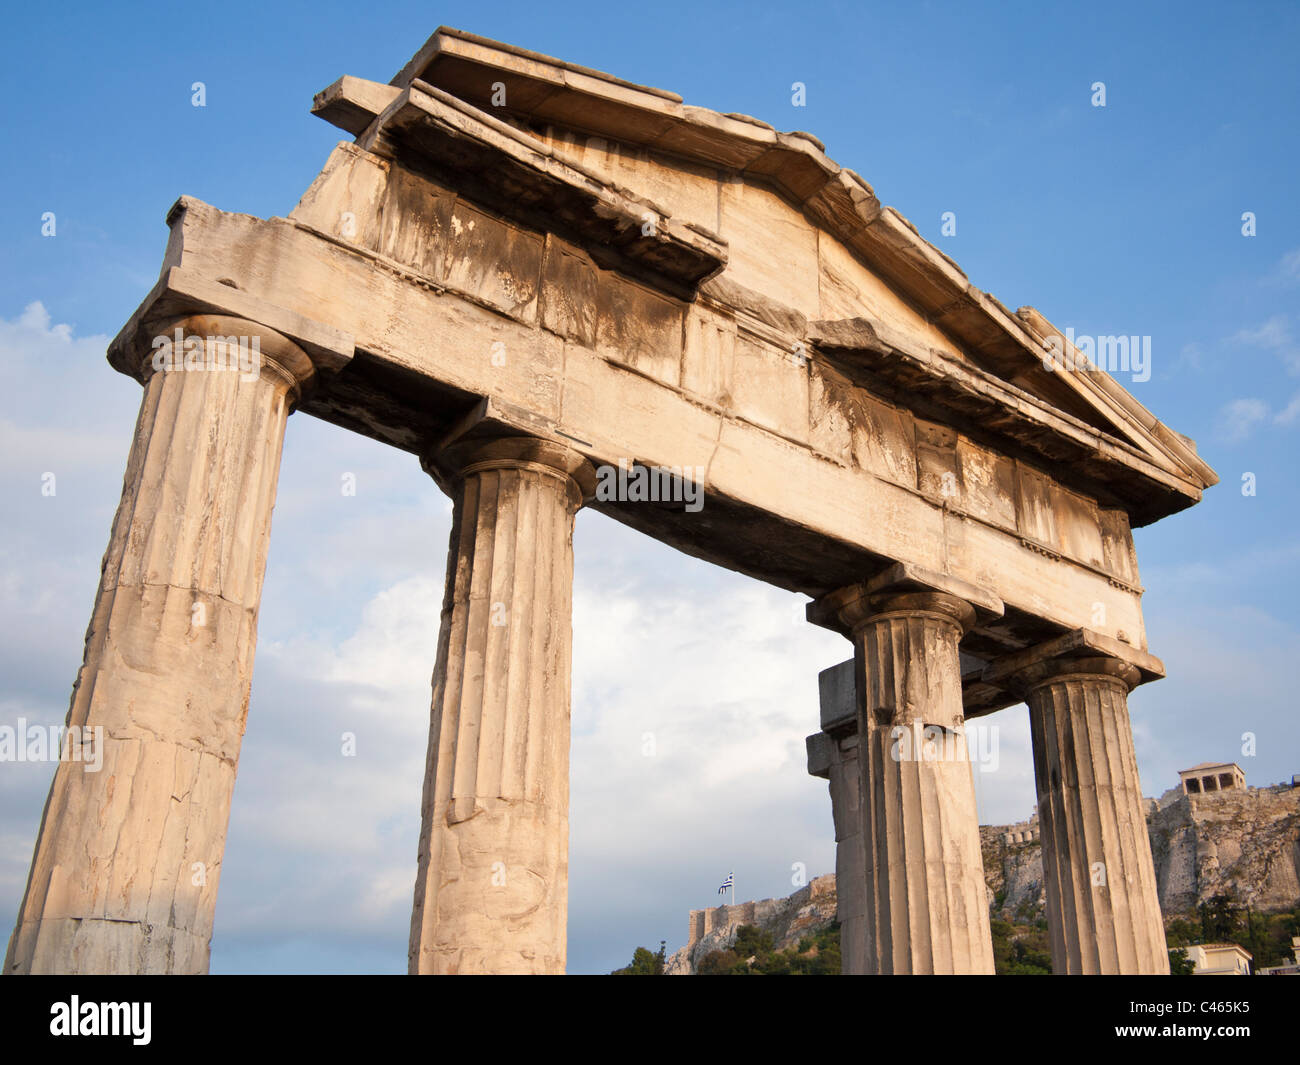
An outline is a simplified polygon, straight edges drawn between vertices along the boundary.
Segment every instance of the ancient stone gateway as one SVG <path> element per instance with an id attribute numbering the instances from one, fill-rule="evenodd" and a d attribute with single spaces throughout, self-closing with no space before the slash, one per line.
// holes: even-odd
<path id="1" fill-rule="evenodd" d="M 412 453 L 455 504 L 436 672 L 410 948 L 411 972 L 562 972 L 565 958 L 573 515 L 584 504 L 689 553 L 814 598 L 808 616 L 853 641 L 853 663 L 829 682 L 812 768 L 831 777 L 849 968 L 870 973 L 993 971 L 970 763 L 960 757 L 966 719 L 1029 702 L 1054 963 L 1059 972 L 1161 972 L 1167 964 L 1127 708 L 1130 689 L 1163 673 L 1146 647 L 1131 529 L 1189 506 L 1217 479 L 1190 441 L 1162 425 L 1107 374 L 1088 370 L 1035 310 L 1009 313 L 807 135 L 686 105 L 675 95 L 452 30 L 439 30 L 388 86 L 345 76 L 316 97 L 314 113 L 349 132 L 289 217 L 259 220 L 183 197 L 173 208 L 161 278 L 110 346 L 110 364 L 144 384 L 143 401 L 68 722 L 104 728 L 103 771 L 58 765 L 5 969 L 10 972 L 204 972 L 249 688 L 260 594 L 286 416 L 295 408 Z M 624 487 L 647 470 L 681 470 L 704 504 L 598 489 L 603 474 L 622 467 Z"/>

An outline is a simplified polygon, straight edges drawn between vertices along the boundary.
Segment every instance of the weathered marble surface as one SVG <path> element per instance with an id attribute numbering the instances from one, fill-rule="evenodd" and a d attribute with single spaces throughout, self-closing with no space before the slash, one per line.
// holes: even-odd
<path id="1" fill-rule="evenodd" d="M 248 706 L 258 615 L 285 424 L 292 403 L 314 377 L 313 364 L 298 346 L 249 321 L 203 315 L 156 325 L 163 337 L 178 325 L 195 337 L 257 337 L 263 366 L 248 376 L 235 370 L 148 370 L 149 348 L 137 353 L 148 377 L 124 483 L 69 714 L 69 725 L 103 729 L 103 768 L 89 773 L 80 762 L 59 762 L 36 845 L 28 886 L 6 957 L 6 973 L 194 973 L 206 971 L 230 803 Z M 228 344 L 209 344 L 223 358 Z"/>
<path id="2" fill-rule="evenodd" d="M 1021 659 L 1052 645 L 1109 656 L 1152 680 L 1164 671 L 1147 650 L 1132 529 L 1192 505 L 1217 478 L 1188 440 L 1162 424 L 1108 375 L 1044 365 L 1056 329 L 1030 307 L 1010 314 L 809 134 L 687 105 L 678 96 L 444 27 L 387 86 L 345 77 L 319 95 L 313 110 L 357 138 L 336 148 L 289 218 L 253 219 L 182 197 L 168 215 L 170 234 L 159 280 L 109 348 L 112 366 L 146 383 L 145 401 L 70 722 L 106 725 L 105 773 L 92 781 L 58 769 L 9 963 L 12 969 L 203 969 L 251 666 L 256 613 L 285 414 L 301 386 L 298 409 L 421 456 L 458 505 L 436 679 L 411 951 L 412 971 L 562 971 L 566 888 L 570 525 L 589 467 L 624 462 L 701 471 L 705 510 L 598 499 L 602 512 L 693 555 L 824 601 L 858 588 L 870 609 L 846 628 L 856 647 L 864 869 L 865 956 L 888 971 L 987 971 L 991 966 L 969 766 L 892 760 L 883 747 L 886 726 L 930 723 L 946 729 L 1018 701 Z M 276 357 L 252 384 L 150 376 L 141 362 L 157 322 L 195 315 L 241 319 Z M 1077 791 L 1043 792 L 1070 817 L 1128 821 L 1136 770 L 1094 811 Z M 1123 926 L 1148 901 L 1145 880 L 1101 917 L 1122 956 Z M 533 456 L 475 468 L 460 451 L 502 437 Z M 1132 738 L 1112 705 L 1107 745 L 1122 762 Z M 1141 881 L 1141 850 L 1124 845 L 1105 860 Z M 1082 861 L 1077 832 L 1056 839 L 1057 853 Z M 196 601 L 210 609 L 202 633 L 186 627 Z M 185 880 L 184 863 L 209 868 L 203 887 Z M 1058 718 L 1091 736 L 1084 712 Z M 1066 749 L 1044 739 L 1045 760 Z"/>

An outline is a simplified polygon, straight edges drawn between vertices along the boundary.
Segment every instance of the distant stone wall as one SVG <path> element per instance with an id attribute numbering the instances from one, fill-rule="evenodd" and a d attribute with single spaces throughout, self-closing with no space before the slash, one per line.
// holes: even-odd
<path id="1" fill-rule="evenodd" d="M 834 873 L 816 878 L 786 898 L 750 901 L 689 912 L 688 943 L 668 959 L 665 968 L 666 975 L 693 975 L 700 961 L 710 953 L 729 948 L 734 941 L 737 929 L 743 925 L 753 925 L 772 935 L 777 951 L 796 947 L 800 939 L 830 925 L 836 920 L 837 898 Z"/>
<path id="2" fill-rule="evenodd" d="M 1008 846 L 1012 846 L 1031 843 L 1039 840 L 1039 825 L 1036 812 L 1029 820 L 1006 826 L 993 826 L 992 831 L 1001 833 L 1004 843 Z M 989 826 L 981 826 L 982 835 L 984 829 Z"/>

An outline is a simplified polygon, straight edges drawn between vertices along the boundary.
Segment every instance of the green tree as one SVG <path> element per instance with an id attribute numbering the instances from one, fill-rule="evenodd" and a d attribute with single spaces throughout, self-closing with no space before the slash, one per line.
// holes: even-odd
<path id="1" fill-rule="evenodd" d="M 697 975 L 736 975 L 745 973 L 748 968 L 743 960 L 732 950 L 712 951 L 701 960 L 697 967 Z"/>
<path id="2" fill-rule="evenodd" d="M 1202 937 L 1202 930 L 1197 924 L 1185 918 L 1180 917 L 1170 921 L 1166 933 L 1167 944 L 1170 948 L 1187 947 L 1199 941 Z"/>
<path id="3" fill-rule="evenodd" d="M 1045 929 L 1034 925 L 1017 926 L 1002 918 L 993 918 L 990 923 L 994 953 L 995 973 L 999 975 L 1050 975 L 1052 971 L 1048 937 Z"/>
<path id="4" fill-rule="evenodd" d="M 774 946 L 773 938 L 771 934 L 751 925 L 742 925 L 737 930 L 732 949 L 740 958 L 759 957 L 772 953 Z"/>
<path id="5" fill-rule="evenodd" d="M 1169 949 L 1170 975 L 1193 975 L 1195 971 L 1195 964 L 1189 959 L 1187 950 L 1181 947 Z"/>
<path id="6" fill-rule="evenodd" d="M 797 947 L 776 952 L 772 934 L 753 926 L 738 927 L 732 948 L 712 952 L 702 958 L 697 967 L 697 973 L 703 975 L 840 975 L 842 966 L 840 947 L 840 925 L 836 922 L 800 939 Z"/>
<path id="7" fill-rule="evenodd" d="M 1204 941 L 1210 943 L 1230 941 L 1235 933 L 1239 918 L 1239 910 L 1228 895 L 1215 895 L 1199 907 Z"/>
<path id="8" fill-rule="evenodd" d="M 823 944 L 819 944 L 817 951 L 810 964 L 809 975 L 840 975 L 842 971 L 842 963 L 839 930 L 836 925 L 833 937 Z"/>
<path id="9" fill-rule="evenodd" d="M 610 975 L 662 975 L 664 962 L 662 941 L 659 953 L 654 953 L 643 947 L 636 948 L 631 963 L 627 966 L 613 971 Z"/>

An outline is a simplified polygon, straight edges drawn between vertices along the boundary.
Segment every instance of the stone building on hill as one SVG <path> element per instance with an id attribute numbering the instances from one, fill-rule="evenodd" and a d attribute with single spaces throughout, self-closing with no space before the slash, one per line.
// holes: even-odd
<path id="1" fill-rule="evenodd" d="M 1285 784 L 1257 788 L 1247 786 L 1240 768 L 1232 763 L 1205 763 L 1180 773 L 1180 783 L 1157 798 L 1143 800 L 1164 918 L 1194 914 L 1199 905 L 1222 894 L 1260 913 L 1281 910 L 1300 903 L 1300 788 Z M 665 971 L 671 975 L 692 975 L 700 961 L 711 952 L 728 948 L 741 925 L 754 925 L 772 934 L 777 950 L 786 949 L 836 921 L 840 896 L 834 873 L 818 877 L 787 898 L 752 901 L 690 912 L 687 944 L 669 958 Z M 1032 923 L 1043 914 L 1043 869 L 1037 814 L 1020 823 L 980 828 L 986 888 L 992 913 L 1014 923 Z M 1227 773 L 1234 769 L 1233 784 L 1197 793 L 1184 790 L 1188 773 L 1206 775 L 1212 771 Z M 1297 964 L 1270 967 L 1269 972 L 1300 974 L 1300 937 L 1296 937 Z M 1207 956 L 1203 964 L 1217 971 L 1219 964 Z"/>

